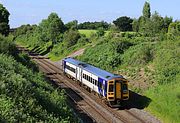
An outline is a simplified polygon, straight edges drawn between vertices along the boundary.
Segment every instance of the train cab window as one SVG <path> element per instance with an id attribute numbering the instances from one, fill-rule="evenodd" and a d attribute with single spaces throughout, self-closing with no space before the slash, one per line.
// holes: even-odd
<path id="1" fill-rule="evenodd" d="M 122 84 L 122 90 L 129 90 L 127 88 L 127 84 Z"/>
<path id="2" fill-rule="evenodd" d="M 113 92 L 114 85 L 113 87 L 113 85 L 109 85 L 109 92 Z"/>

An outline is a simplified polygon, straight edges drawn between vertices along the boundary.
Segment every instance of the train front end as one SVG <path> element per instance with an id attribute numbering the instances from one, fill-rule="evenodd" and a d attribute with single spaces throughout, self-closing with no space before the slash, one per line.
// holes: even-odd
<path id="1" fill-rule="evenodd" d="M 129 94 L 128 85 L 128 81 L 126 79 L 122 78 L 115 78 L 113 79 L 108 81 L 107 86 L 108 84 L 107 93 L 107 101 L 108 101 L 110 105 L 121 105 L 124 101 L 129 99 Z"/>

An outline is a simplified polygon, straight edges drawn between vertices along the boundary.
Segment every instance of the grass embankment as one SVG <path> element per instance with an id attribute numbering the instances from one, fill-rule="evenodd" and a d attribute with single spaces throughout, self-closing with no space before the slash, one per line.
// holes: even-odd
<path id="1" fill-rule="evenodd" d="M 72 112 L 68 106 L 66 100 L 63 90 L 55 89 L 46 79 L 45 81 L 44 75 L 38 72 L 34 69 L 25 67 L 26 66 L 32 65 L 30 59 L 26 59 L 25 55 L 16 54 L 15 45 L 6 38 L 0 36 L 0 43 L 1 41 L 0 50 L 0 106 L 0 122 L 76 122 Z M 22 61 L 25 66 L 21 64 Z"/>
<path id="2" fill-rule="evenodd" d="M 180 39 L 170 40 L 164 40 L 160 41 L 160 39 L 147 38 L 143 37 L 136 37 L 132 39 L 128 38 L 115 39 L 109 40 L 104 39 L 104 43 L 103 41 L 97 45 L 93 47 L 89 47 L 82 56 L 77 58 L 81 60 L 89 63 L 101 68 L 118 73 L 122 73 L 128 77 L 133 80 L 139 80 L 141 84 L 140 77 L 144 79 L 143 83 L 148 87 L 140 89 L 141 88 L 133 87 L 132 89 L 139 92 L 144 95 L 148 97 L 152 100 L 148 107 L 146 109 L 150 111 L 161 119 L 165 122 L 173 122 L 178 123 L 180 120 L 180 116 L 178 112 L 180 112 L 180 69 Z M 143 68 L 144 72 L 139 75 L 139 73 Z"/>

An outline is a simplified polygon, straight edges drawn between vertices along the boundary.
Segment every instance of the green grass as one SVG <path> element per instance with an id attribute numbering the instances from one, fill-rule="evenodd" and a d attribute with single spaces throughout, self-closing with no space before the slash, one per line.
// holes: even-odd
<path id="1" fill-rule="evenodd" d="M 98 31 L 96 30 L 77 30 L 81 33 L 79 34 L 83 34 L 88 38 L 90 38 L 91 34 L 96 33 Z"/>
<path id="2" fill-rule="evenodd" d="M 147 108 L 150 112 L 154 114 L 164 122 L 167 123 L 178 123 L 180 120 L 180 82 L 180 78 L 176 80 L 177 82 L 178 83 L 173 83 L 164 85 L 160 85 L 147 91 L 146 91 L 145 95 L 150 98 L 153 100 Z"/>
<path id="3" fill-rule="evenodd" d="M 87 30 L 83 29 L 85 30 L 81 29 L 77 31 L 81 32 L 80 33 L 80 34 L 84 34 L 87 38 L 90 38 L 91 35 L 97 32 L 97 30 Z M 105 36 L 107 36 L 110 31 L 105 31 Z"/>

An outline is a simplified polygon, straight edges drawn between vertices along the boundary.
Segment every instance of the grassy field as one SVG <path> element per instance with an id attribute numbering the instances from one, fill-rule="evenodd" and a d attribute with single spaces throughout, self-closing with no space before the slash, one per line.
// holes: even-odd
<path id="1" fill-rule="evenodd" d="M 86 36 L 88 39 L 91 35 L 92 34 L 97 32 L 97 30 L 78 30 L 80 33 L 81 34 L 87 35 Z"/>
<path id="2" fill-rule="evenodd" d="M 81 30 L 77 30 L 81 33 L 79 34 L 84 34 L 87 38 L 91 38 L 90 37 L 92 34 L 97 32 L 97 30 L 85 30 L 79 29 Z M 105 37 L 109 32 L 111 31 L 105 31 Z"/>

